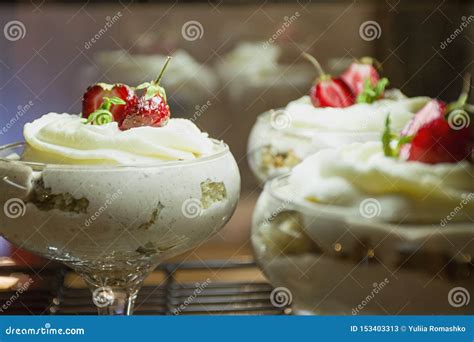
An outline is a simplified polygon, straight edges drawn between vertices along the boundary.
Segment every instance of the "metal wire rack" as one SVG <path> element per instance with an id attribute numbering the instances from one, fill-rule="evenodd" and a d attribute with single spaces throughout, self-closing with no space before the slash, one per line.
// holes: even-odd
<path id="1" fill-rule="evenodd" d="M 258 271 L 256 265 L 251 262 L 239 262 L 207 261 L 205 262 L 189 262 L 177 264 L 163 264 L 155 270 L 154 275 L 164 280 L 158 284 L 148 285 L 145 281 L 145 286 L 140 290 L 135 307 L 135 315 L 233 315 L 278 315 L 287 313 L 289 308 L 281 308 L 273 306 L 270 300 L 270 296 L 273 289 L 269 284 L 261 279 L 254 281 L 238 281 L 239 273 L 243 270 Z M 63 267 L 53 267 L 41 270 L 39 274 L 37 270 L 1 269 L 0 274 L 10 275 L 20 272 L 41 278 L 41 286 L 31 287 L 19 295 L 17 290 L 12 291 L 0 292 L 0 314 L 23 315 L 96 315 L 96 309 L 91 300 L 91 295 L 88 289 L 71 287 L 68 280 L 71 275 L 71 271 Z M 214 280 L 203 285 L 204 279 L 198 282 L 190 281 L 188 275 L 202 271 L 206 272 L 223 271 L 231 275 L 230 280 L 222 281 Z M 4 306 L 2 311 L 2 304 L 9 304 Z"/>

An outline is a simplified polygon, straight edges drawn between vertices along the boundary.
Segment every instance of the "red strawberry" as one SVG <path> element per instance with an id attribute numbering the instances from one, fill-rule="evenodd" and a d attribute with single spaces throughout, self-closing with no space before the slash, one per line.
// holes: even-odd
<path id="1" fill-rule="evenodd" d="M 151 82 L 147 82 L 136 87 L 136 89 L 146 89 L 146 93 L 141 97 L 139 99 L 135 106 L 127 113 L 125 118 L 120 126 L 120 130 L 127 130 L 136 127 L 147 126 L 160 127 L 166 124 L 170 116 L 170 109 L 167 103 L 165 89 L 160 86 L 160 82 L 172 57 L 168 57 L 157 79 Z"/>
<path id="2" fill-rule="evenodd" d="M 100 108 L 103 102 L 103 97 L 117 97 L 125 101 L 126 105 L 111 105 L 110 110 L 114 119 L 120 125 L 128 112 L 137 104 L 137 97 L 134 92 L 133 89 L 123 84 L 110 85 L 102 83 L 98 83 L 89 87 L 83 96 L 82 111 L 82 116 L 87 119 L 91 113 Z"/>
<path id="3" fill-rule="evenodd" d="M 465 160 L 471 160 L 474 143 L 474 134 L 469 126 L 469 114 L 464 110 L 470 89 L 470 74 L 464 81 L 463 91 L 457 101 L 448 105 L 442 101 L 434 99 L 427 103 L 421 110 L 417 112 L 413 118 L 402 131 L 400 139 L 398 141 L 399 153 L 393 153 L 393 149 L 390 148 L 390 137 L 389 118 L 387 118 L 386 129 L 382 139 L 384 143 L 384 151 L 387 156 L 398 156 L 402 159 L 411 161 L 415 161 L 432 164 L 441 163 L 454 163 Z M 460 125 L 466 123 L 464 126 Z"/>
<path id="4" fill-rule="evenodd" d="M 464 160 L 470 159 L 472 152 L 472 139 L 470 129 L 467 127 L 457 130 L 452 128 L 446 119 L 442 116 L 431 121 L 420 127 L 413 138 L 411 142 L 403 147 L 400 155 L 410 161 L 417 161 L 430 164 L 443 163 L 455 163 Z"/>
<path id="5" fill-rule="evenodd" d="M 158 95 L 156 95 L 149 99 L 142 97 L 139 99 L 134 111 L 125 117 L 120 127 L 121 130 L 127 130 L 131 128 L 145 126 L 161 127 L 166 124 L 170 116 L 170 109 L 164 98 Z"/>
<path id="6" fill-rule="evenodd" d="M 368 57 L 364 57 L 359 61 L 353 62 L 348 68 L 341 76 L 341 78 L 349 87 L 356 97 L 363 91 L 365 82 L 368 79 L 374 87 L 380 79 L 380 77 L 374 65 L 374 60 Z"/>
<path id="7" fill-rule="evenodd" d="M 328 79 L 320 78 L 315 85 L 311 88 L 310 92 L 310 96 L 312 103 L 315 107 L 333 107 L 340 108 L 349 106 L 354 104 L 354 97 L 350 89 L 345 82 L 338 78 L 330 78 Z"/>
<path id="8" fill-rule="evenodd" d="M 134 109 L 138 102 L 138 98 L 133 89 L 126 85 L 122 84 L 116 84 L 113 88 L 111 92 L 111 96 L 115 96 L 120 98 L 126 102 L 126 105 L 112 105 L 110 109 L 115 121 L 119 123 L 119 125 L 122 123 L 128 113 Z"/>
<path id="9" fill-rule="evenodd" d="M 355 97 L 348 85 L 340 78 L 334 78 L 329 75 L 324 73 L 319 63 L 315 58 L 304 52 L 304 57 L 310 61 L 317 69 L 320 75 L 311 89 L 309 94 L 313 105 L 316 107 L 338 107 L 336 108 L 351 106 L 355 101 Z"/>
<path id="10" fill-rule="evenodd" d="M 415 134 L 422 126 L 438 118 L 444 117 L 446 112 L 446 103 L 437 99 L 433 99 L 426 104 L 423 108 L 418 111 L 407 125 L 401 132 L 401 136 L 411 136 Z"/>

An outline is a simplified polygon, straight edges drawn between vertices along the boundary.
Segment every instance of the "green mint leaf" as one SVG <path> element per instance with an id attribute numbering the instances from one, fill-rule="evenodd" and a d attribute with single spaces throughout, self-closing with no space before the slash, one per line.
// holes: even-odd
<path id="1" fill-rule="evenodd" d="M 112 104 L 119 105 L 125 105 L 126 103 L 125 101 L 118 97 L 113 97 L 109 99 Z"/>
<path id="2" fill-rule="evenodd" d="M 413 136 L 400 136 L 392 132 L 391 127 L 391 122 L 390 115 L 388 115 L 385 121 L 385 128 L 383 133 L 382 138 L 383 151 L 385 156 L 390 157 L 398 158 L 400 154 L 401 147 L 405 144 L 409 143 L 413 140 Z M 393 147 L 395 140 L 396 142 L 396 148 Z"/>
<path id="3" fill-rule="evenodd" d="M 391 123 L 390 114 L 386 116 L 385 124 L 385 128 L 382 137 L 383 151 L 385 156 L 389 157 L 393 157 L 394 156 L 394 152 L 391 145 L 393 135 L 391 131 Z"/>
<path id="4" fill-rule="evenodd" d="M 103 109 L 99 109 L 90 114 L 90 115 L 85 124 L 87 124 L 91 123 L 95 125 L 103 125 L 109 123 L 113 121 L 113 116 L 111 112 L 107 110 Z"/>
<path id="5" fill-rule="evenodd" d="M 356 102 L 359 103 L 368 103 L 368 104 L 372 103 L 378 99 L 382 97 L 386 87 L 389 83 L 388 78 L 382 78 L 374 85 L 372 85 L 369 79 L 366 79 L 364 83 L 364 87 L 361 93 L 357 97 Z"/>
<path id="6" fill-rule="evenodd" d="M 403 145 L 409 143 L 413 140 L 413 136 L 403 136 L 398 140 L 397 147 L 399 148 Z"/>

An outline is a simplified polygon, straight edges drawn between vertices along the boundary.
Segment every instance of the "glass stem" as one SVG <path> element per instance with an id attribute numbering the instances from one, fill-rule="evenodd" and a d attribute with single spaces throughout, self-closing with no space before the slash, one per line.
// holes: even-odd
<path id="1" fill-rule="evenodd" d="M 137 297 L 138 290 L 134 289 L 103 287 L 105 288 L 98 288 L 93 291 L 93 300 L 98 309 L 98 315 L 124 315 L 128 316 L 133 314 L 134 305 Z"/>

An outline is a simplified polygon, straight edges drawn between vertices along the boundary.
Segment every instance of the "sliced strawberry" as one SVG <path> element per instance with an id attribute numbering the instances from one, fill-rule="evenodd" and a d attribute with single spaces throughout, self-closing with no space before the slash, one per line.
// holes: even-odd
<path id="1" fill-rule="evenodd" d="M 444 117 L 446 112 L 446 103 L 437 99 L 433 99 L 427 103 L 424 107 L 417 112 L 411 120 L 401 132 L 401 136 L 411 136 L 415 134 L 421 127 L 430 122 L 438 118 Z"/>
<path id="2" fill-rule="evenodd" d="M 316 84 L 311 88 L 310 92 L 310 96 L 312 103 L 315 107 L 335 107 L 340 108 L 349 106 L 354 104 L 354 96 L 349 88 L 345 82 L 338 78 L 330 78 L 328 79 L 322 79 L 318 80 Z"/>
<path id="3" fill-rule="evenodd" d="M 376 85 L 380 78 L 379 74 L 373 64 L 373 60 L 369 58 L 362 58 L 360 62 L 358 61 L 352 63 L 345 72 L 341 75 L 341 79 L 344 80 L 356 97 L 363 91 L 366 80 L 370 80 L 371 84 L 374 86 Z"/>
<path id="4" fill-rule="evenodd" d="M 470 159 L 472 152 L 472 139 L 470 129 L 467 127 L 457 130 L 452 128 L 444 117 L 439 117 L 421 126 L 410 143 L 404 146 L 400 156 L 405 156 L 408 161 L 415 161 L 432 164 L 441 163 L 455 163 L 464 160 Z"/>
<path id="5" fill-rule="evenodd" d="M 311 89 L 309 94 L 311 99 L 312 104 L 316 107 L 346 107 L 354 104 L 355 100 L 354 95 L 349 87 L 342 79 L 333 77 L 325 73 L 317 60 L 312 56 L 304 52 L 303 55 L 308 61 L 312 63 L 320 75 Z"/>
<path id="6" fill-rule="evenodd" d="M 166 124 L 170 117 L 170 108 L 164 99 L 160 95 L 156 95 L 149 99 L 142 97 L 139 99 L 134 112 L 127 115 L 120 126 L 120 130 L 126 130 L 137 127 L 145 126 L 160 127 Z"/>
<path id="7" fill-rule="evenodd" d="M 110 93 L 110 96 L 115 96 L 125 101 L 127 105 L 112 105 L 110 109 L 115 121 L 119 123 L 119 125 L 122 123 L 128 113 L 132 112 L 137 104 L 138 98 L 135 93 L 133 89 L 126 85 L 122 84 L 115 84 Z"/>
<path id="8" fill-rule="evenodd" d="M 105 93 L 106 92 L 102 86 L 98 84 L 94 84 L 96 85 L 89 86 L 83 96 L 82 103 L 82 116 L 87 119 L 91 113 L 98 109 L 101 105 L 103 101 L 103 97 L 106 96 Z"/>
<path id="9" fill-rule="evenodd" d="M 103 97 L 117 97 L 125 101 L 126 105 L 111 105 L 110 110 L 114 119 L 120 125 L 128 112 L 132 111 L 137 102 L 137 97 L 134 92 L 133 89 L 123 84 L 116 84 L 112 86 L 106 84 L 100 83 L 91 86 L 87 89 L 83 97 L 82 108 L 82 114 L 84 118 L 88 118 L 90 114 L 100 108 L 103 102 Z"/>

